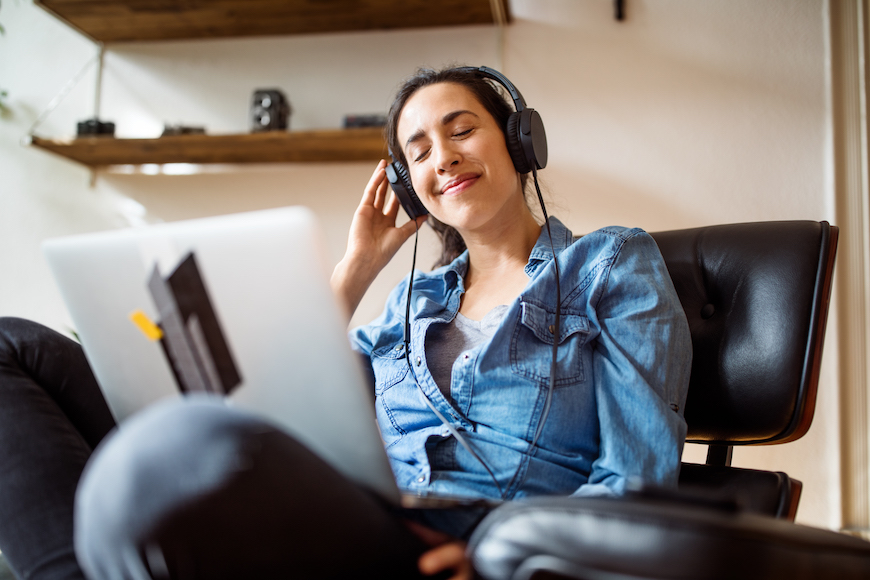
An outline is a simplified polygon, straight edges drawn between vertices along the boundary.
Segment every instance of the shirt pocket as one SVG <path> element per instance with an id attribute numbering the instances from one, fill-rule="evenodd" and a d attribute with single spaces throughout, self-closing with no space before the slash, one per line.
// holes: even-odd
<path id="1" fill-rule="evenodd" d="M 396 344 L 382 347 L 373 351 L 371 356 L 372 366 L 375 382 L 375 391 L 376 395 L 380 395 L 390 388 L 404 379 L 408 372 L 408 366 L 405 355 L 405 348 L 403 343 Z"/>
<path id="2" fill-rule="evenodd" d="M 399 416 L 397 402 L 389 400 L 399 395 L 390 394 L 390 389 L 404 380 L 409 371 L 403 343 L 384 347 L 374 350 L 371 357 L 375 383 L 376 402 L 375 407 L 377 420 L 385 445 L 389 447 L 397 443 L 406 433 Z"/>
<path id="3" fill-rule="evenodd" d="M 555 313 L 530 302 L 522 302 L 520 317 L 516 325 L 511 344 L 511 369 L 515 374 L 548 385 L 551 370 L 555 323 Z M 559 388 L 576 384 L 584 380 L 583 352 L 589 336 L 589 323 L 586 316 L 562 313 L 560 317 L 560 329 L 556 361 L 556 379 L 555 386 Z"/>

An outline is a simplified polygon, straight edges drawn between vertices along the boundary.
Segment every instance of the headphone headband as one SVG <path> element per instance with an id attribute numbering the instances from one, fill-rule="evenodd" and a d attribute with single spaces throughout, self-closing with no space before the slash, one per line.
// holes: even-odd
<path id="1" fill-rule="evenodd" d="M 462 67 L 458 70 L 471 73 L 478 73 L 485 77 L 496 81 L 506 89 L 514 103 L 516 112 L 522 112 L 526 107 L 526 103 L 519 90 L 502 74 L 494 69 L 484 66 L 478 67 Z"/>

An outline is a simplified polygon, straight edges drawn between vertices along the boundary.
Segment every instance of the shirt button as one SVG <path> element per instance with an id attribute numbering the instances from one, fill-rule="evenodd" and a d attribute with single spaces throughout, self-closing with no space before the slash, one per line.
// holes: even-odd
<path id="1" fill-rule="evenodd" d="M 403 345 L 397 345 L 395 348 L 396 351 L 401 351 L 403 349 Z"/>
<path id="2" fill-rule="evenodd" d="M 422 483 L 425 482 L 425 476 L 419 476 L 417 480 L 418 483 Z"/>
<path id="3" fill-rule="evenodd" d="M 470 355 L 466 353 L 465 355 L 464 353 L 464 359 L 467 360 L 469 359 Z"/>
<path id="4" fill-rule="evenodd" d="M 447 429 L 446 429 L 442 431 L 441 436 L 445 438 L 450 436 L 450 431 Z"/>
<path id="5" fill-rule="evenodd" d="M 416 359 L 416 365 L 419 366 L 420 366 L 422 361 L 421 362 L 421 357 L 418 356 Z"/>
<path id="6" fill-rule="evenodd" d="M 551 334 L 555 334 L 555 327 L 554 325 L 550 325 L 548 328 L 549 333 Z"/>

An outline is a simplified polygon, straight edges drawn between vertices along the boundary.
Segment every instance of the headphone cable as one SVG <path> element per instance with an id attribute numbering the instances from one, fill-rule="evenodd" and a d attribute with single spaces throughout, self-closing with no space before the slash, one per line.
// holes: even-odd
<path id="1" fill-rule="evenodd" d="M 551 364 L 547 394 L 542 412 L 533 439 L 526 451 L 525 456 L 530 458 L 535 449 L 550 411 L 553 395 L 555 388 L 557 357 L 557 352 L 561 331 L 561 303 L 560 272 L 548 216 L 541 191 L 539 186 L 535 164 L 533 162 L 532 169 L 534 183 L 541 208 L 553 258 L 555 274 L 556 305 L 552 330 L 553 339 Z M 522 462 L 518 467 L 507 487 L 507 492 L 511 489 L 520 472 Z M 527 471 L 523 475 L 524 482 Z M 522 481 L 517 487 L 521 487 Z"/>
<path id="2" fill-rule="evenodd" d="M 544 408 L 533 440 L 530 449 L 534 449 L 542 431 L 550 410 L 553 394 L 555 387 L 557 356 L 557 349 L 561 336 L 561 304 L 560 271 L 547 213 L 538 181 L 536 168 L 533 162 L 532 169 L 534 183 L 541 208 L 547 231 L 552 254 L 555 273 L 556 304 L 554 318 L 553 338 L 551 368 L 547 395 Z"/>
<path id="3" fill-rule="evenodd" d="M 434 405 L 424 391 L 417 378 L 410 360 L 410 309 L 419 233 L 419 225 L 416 225 L 414 246 L 411 272 L 409 278 L 406 306 L 403 343 L 404 342 L 406 361 L 411 375 L 426 404 L 448 430 L 470 455 L 482 465 L 496 485 L 500 497 L 504 498 L 504 492 L 490 467 L 471 447 L 467 440 L 460 433 L 456 428 Z"/>
<path id="4" fill-rule="evenodd" d="M 554 316 L 552 354 L 550 373 L 547 393 L 543 409 L 533 438 L 526 452 L 526 456 L 530 458 L 536 447 L 550 412 L 555 385 L 556 375 L 557 353 L 561 332 L 561 303 L 560 272 L 548 216 L 538 180 L 536 168 L 533 163 L 532 171 L 534 184 L 542 212 L 552 254 L 555 273 L 556 304 Z M 420 391 L 426 404 L 456 439 L 485 469 L 497 487 L 500 497 L 504 500 L 520 472 L 519 466 L 504 491 L 488 464 L 473 450 L 468 442 L 435 406 L 429 399 L 416 377 L 410 358 L 410 309 L 420 225 L 416 225 L 412 264 L 408 286 L 403 339 L 407 365 L 417 387 Z"/>

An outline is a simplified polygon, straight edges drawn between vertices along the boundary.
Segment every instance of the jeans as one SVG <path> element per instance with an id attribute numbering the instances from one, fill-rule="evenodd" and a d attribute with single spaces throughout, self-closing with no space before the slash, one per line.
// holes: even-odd
<path id="1" fill-rule="evenodd" d="M 51 578 L 84 578 L 76 560 L 73 548 L 73 500 L 79 477 L 94 448 L 115 425 L 114 421 L 80 347 L 77 343 L 45 327 L 17 318 L 0 318 L 0 548 L 16 575 L 24 579 Z"/>
<path id="2" fill-rule="evenodd" d="M 417 578 L 416 560 L 426 547 L 387 505 L 354 484 L 283 431 L 250 414 L 228 406 L 215 396 L 203 395 L 161 402 L 127 420 L 118 432 L 102 445 L 84 473 L 77 497 L 75 534 L 77 553 L 89 579 L 192 578 L 229 579 L 248 578 Z"/>
<path id="3" fill-rule="evenodd" d="M 0 318 L 0 549 L 21 578 L 84 578 L 78 563 L 91 580 L 221 578 L 354 577 L 419 578 L 416 561 L 427 546 L 405 525 L 405 515 L 348 480 L 291 436 L 264 421 L 206 396 L 164 401 L 130 418 L 118 430 L 78 344 L 40 325 L 19 319 Z"/>

